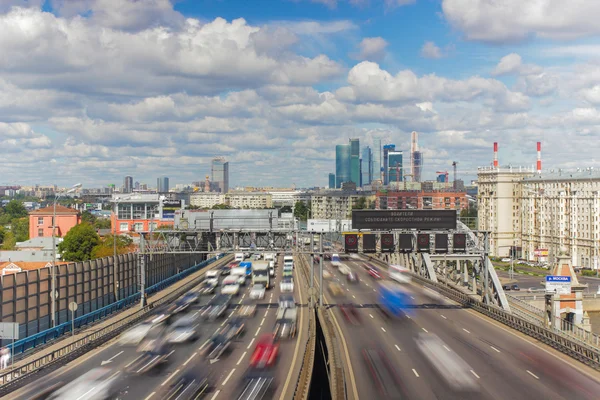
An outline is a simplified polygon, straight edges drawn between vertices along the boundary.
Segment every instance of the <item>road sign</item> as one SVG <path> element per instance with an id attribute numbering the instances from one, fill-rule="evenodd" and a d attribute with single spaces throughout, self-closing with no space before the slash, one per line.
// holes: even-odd
<path id="1" fill-rule="evenodd" d="M 68 305 L 70 311 L 75 312 L 77 310 L 78 306 L 79 305 L 75 302 L 73 302 L 69 303 L 69 307 Z"/>
<path id="2" fill-rule="evenodd" d="M 415 229 L 419 230 L 436 229 L 456 229 L 457 223 L 457 215 L 455 210 L 352 210 L 352 229 L 359 229 L 387 230 L 396 229 Z"/>
<path id="3" fill-rule="evenodd" d="M 19 339 L 19 323 L 7 322 L 2 322 L 4 323 L 0 323 L 0 339 L 10 339 L 15 340 Z"/>
<path id="4" fill-rule="evenodd" d="M 571 276 L 546 276 L 546 294 L 571 294 Z"/>

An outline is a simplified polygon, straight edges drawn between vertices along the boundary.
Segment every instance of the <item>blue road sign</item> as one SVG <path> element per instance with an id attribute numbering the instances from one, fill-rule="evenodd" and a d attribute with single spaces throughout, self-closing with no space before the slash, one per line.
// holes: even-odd
<path id="1" fill-rule="evenodd" d="M 546 276 L 546 282 L 571 282 L 571 277 L 569 276 Z"/>

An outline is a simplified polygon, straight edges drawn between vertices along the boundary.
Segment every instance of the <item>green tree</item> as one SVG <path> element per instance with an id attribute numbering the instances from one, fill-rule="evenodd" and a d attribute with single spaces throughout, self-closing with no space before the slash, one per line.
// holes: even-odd
<path id="1" fill-rule="evenodd" d="M 307 220 L 310 213 L 310 206 L 308 206 L 303 202 L 298 200 L 295 204 L 294 209 L 294 217 L 297 218 L 302 221 L 306 221 Z"/>
<path id="2" fill-rule="evenodd" d="M 4 242 L 4 238 L 5 238 L 7 231 L 3 228 L 5 227 L 0 226 L 0 244 Z"/>
<path id="3" fill-rule="evenodd" d="M 366 197 L 359 197 L 359 198 L 356 202 L 352 207 L 352 209 L 362 210 L 367 208 L 367 201 Z"/>
<path id="4" fill-rule="evenodd" d="M 26 208 L 24 206 L 22 202 L 16 200 L 12 200 L 5 206 L 4 210 L 6 214 L 10 216 L 11 219 L 27 217 L 28 216 L 28 212 Z"/>
<path id="5" fill-rule="evenodd" d="M 29 217 L 23 218 L 13 219 L 11 223 L 11 230 L 13 233 L 17 242 L 21 242 L 29 240 Z"/>
<path id="6" fill-rule="evenodd" d="M 213 206 L 212 209 L 231 209 L 231 207 L 229 205 L 225 204 L 217 204 Z"/>
<path id="7" fill-rule="evenodd" d="M 70 230 L 65 236 L 63 241 L 59 244 L 58 249 L 64 261 L 84 261 L 92 259 L 92 252 L 95 246 L 96 246 L 100 243 L 100 239 L 93 226 L 87 223 L 81 223 Z"/>
<path id="8" fill-rule="evenodd" d="M 94 225 L 97 219 L 98 218 L 91 213 L 92 212 L 85 210 L 81 215 L 81 221 L 89 224 Z"/>
<path id="9" fill-rule="evenodd" d="M 111 220 L 108 218 L 97 218 L 94 224 L 94 228 L 97 229 L 107 229 L 111 228 Z"/>
<path id="10" fill-rule="evenodd" d="M 3 241 L 2 246 L 1 245 L 2 250 L 12 250 L 15 248 L 16 244 L 16 240 L 14 234 L 9 231 L 5 233 Z"/>
<path id="11" fill-rule="evenodd" d="M 114 255 L 113 235 L 107 235 L 106 237 L 102 238 L 99 244 L 93 248 L 92 253 L 92 258 L 100 258 L 112 256 Z M 130 247 L 133 241 L 129 236 L 121 235 L 117 235 L 116 240 L 117 254 L 124 254 L 130 251 Z"/>

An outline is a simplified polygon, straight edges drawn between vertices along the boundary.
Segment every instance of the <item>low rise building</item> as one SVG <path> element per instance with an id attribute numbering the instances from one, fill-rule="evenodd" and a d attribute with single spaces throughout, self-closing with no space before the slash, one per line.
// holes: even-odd
<path id="1" fill-rule="evenodd" d="M 135 193 L 112 197 L 112 201 L 117 207 L 117 214 L 115 215 L 113 206 L 113 212 L 111 218 L 111 231 L 116 230 L 117 234 L 123 234 L 141 231 L 146 231 L 155 230 L 163 226 L 174 226 L 175 212 L 184 208 L 186 202 L 179 200 L 172 200 L 158 194 L 137 194 Z"/>
<path id="2" fill-rule="evenodd" d="M 407 209 L 457 210 L 468 209 L 468 199 L 465 192 L 441 191 L 390 191 L 382 190 L 376 194 L 376 209 L 388 209 L 392 210 Z"/>
<path id="3" fill-rule="evenodd" d="M 311 214 L 310 218 L 317 219 L 347 219 L 351 218 L 352 209 L 356 206 L 361 198 L 364 198 L 365 203 L 368 204 L 375 200 L 375 196 L 369 192 L 361 192 L 325 191 L 312 194 L 311 199 Z"/>
<path id="4" fill-rule="evenodd" d="M 47 207 L 36 210 L 29 213 L 29 238 L 44 237 L 53 237 L 53 226 L 55 226 L 54 231 L 54 236 L 59 237 L 64 237 L 71 228 L 81 223 L 81 218 L 80 214 L 77 210 L 60 205 L 56 205 L 56 209 L 52 206 Z M 56 217 L 54 221 L 54 214 Z"/>
<path id="5" fill-rule="evenodd" d="M 232 208 L 247 209 L 264 209 L 273 207 L 272 196 L 270 193 L 256 192 L 231 192 L 226 195 L 226 201 L 228 205 Z"/>
<path id="6" fill-rule="evenodd" d="M 206 209 L 211 208 L 219 204 L 226 204 L 226 199 L 225 194 L 220 193 L 216 192 L 198 192 L 190 195 L 190 205 L 197 208 Z"/>

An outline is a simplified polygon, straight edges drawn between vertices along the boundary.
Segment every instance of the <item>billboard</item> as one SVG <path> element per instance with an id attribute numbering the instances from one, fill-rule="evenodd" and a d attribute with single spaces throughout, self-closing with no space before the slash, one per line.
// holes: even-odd
<path id="1" fill-rule="evenodd" d="M 376 251 L 376 235 L 374 234 L 365 234 L 362 236 L 363 244 L 363 253 L 375 253 Z"/>
<path id="2" fill-rule="evenodd" d="M 351 220 L 322 219 L 307 219 L 307 225 L 306 230 L 309 232 L 337 232 L 352 231 L 352 225 Z"/>
<path id="3" fill-rule="evenodd" d="M 537 257 L 546 257 L 550 254 L 549 253 L 548 249 L 535 249 L 534 251 L 534 255 Z"/>
<path id="4" fill-rule="evenodd" d="M 395 229 L 416 229 L 420 230 L 437 229 L 456 229 L 457 221 L 457 215 L 455 210 L 352 210 L 352 229 L 390 230 Z"/>
<path id="5" fill-rule="evenodd" d="M 546 294 L 571 294 L 571 276 L 545 276 L 545 284 Z"/>

